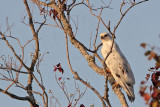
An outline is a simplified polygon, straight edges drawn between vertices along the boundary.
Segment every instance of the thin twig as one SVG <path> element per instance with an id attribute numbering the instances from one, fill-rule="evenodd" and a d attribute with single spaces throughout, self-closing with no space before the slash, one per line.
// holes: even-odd
<path id="1" fill-rule="evenodd" d="M 10 46 L 10 44 L 6 38 L 5 35 L 3 35 L 0 31 L 0 34 L 2 38 L 6 43 L 11 50 L 15 56 L 19 61 L 21 64 L 22 62 L 22 64 L 29 72 L 29 69 L 24 63 L 21 59 L 17 54 L 12 46 L 11 44 Z"/>
<path id="2" fill-rule="evenodd" d="M 20 97 L 14 94 L 7 91 L 4 91 L 4 90 L 0 88 L 0 92 L 1 92 L 9 96 L 14 99 L 21 100 L 30 100 L 29 97 Z"/>
<path id="3" fill-rule="evenodd" d="M 55 73 L 55 78 L 58 85 L 62 90 L 66 97 L 69 103 L 70 103 L 70 100 L 67 93 L 65 92 L 64 87 L 63 88 L 64 83 L 60 83 L 63 85 L 59 85 L 61 84 L 59 83 L 56 75 L 56 71 Z"/>
<path id="4" fill-rule="evenodd" d="M 32 74 L 29 72 L 20 71 L 10 67 L 0 67 L 0 69 L 8 70 L 12 70 L 19 73 L 28 74 Z"/>

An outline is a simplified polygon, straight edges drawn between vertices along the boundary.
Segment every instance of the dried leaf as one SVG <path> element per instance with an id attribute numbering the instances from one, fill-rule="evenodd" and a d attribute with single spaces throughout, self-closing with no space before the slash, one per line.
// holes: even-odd
<path id="1" fill-rule="evenodd" d="M 53 64 L 54 70 L 55 71 L 57 70 L 63 74 L 64 72 L 63 68 L 62 68 L 60 63 L 58 63 L 55 67 Z"/>
<path id="2" fill-rule="evenodd" d="M 150 57 L 149 55 L 148 60 L 152 60 L 151 59 L 156 57 L 157 54 L 155 52 L 151 51 L 150 53 Z"/>
<path id="3" fill-rule="evenodd" d="M 153 89 L 152 84 L 150 87 L 150 93 L 151 93 Z"/>
<path id="4" fill-rule="evenodd" d="M 140 46 L 144 48 L 146 48 L 146 43 L 141 43 Z"/>
<path id="5" fill-rule="evenodd" d="M 159 87 L 160 87 L 160 81 L 158 79 L 156 86 Z"/>
<path id="6" fill-rule="evenodd" d="M 156 74 L 154 72 L 151 77 L 151 81 L 154 82 L 156 82 L 156 78 L 155 80 L 156 77 Z"/>
<path id="7" fill-rule="evenodd" d="M 156 62 L 156 67 L 155 67 L 157 71 L 160 67 L 160 62 Z"/>
<path id="8" fill-rule="evenodd" d="M 150 107 L 160 107 L 160 105 L 159 105 L 157 100 L 156 100 L 152 102 L 151 101 Z"/>
<path id="9" fill-rule="evenodd" d="M 160 76 L 160 71 L 156 71 L 156 75 L 159 76 Z"/>
<path id="10" fill-rule="evenodd" d="M 155 69 L 158 70 L 160 68 L 160 63 L 157 65 L 156 63 Z M 158 65 L 159 65 L 159 66 Z"/>
<path id="11" fill-rule="evenodd" d="M 150 77 L 150 74 L 146 74 L 146 77 Z"/>
<path id="12" fill-rule="evenodd" d="M 145 53 L 145 57 L 146 56 L 150 55 L 151 51 L 146 51 Z"/>
<path id="13" fill-rule="evenodd" d="M 145 81 L 141 81 L 141 85 L 145 84 Z"/>
<path id="14" fill-rule="evenodd" d="M 153 70 L 156 68 L 154 67 L 149 68 L 152 70 Z"/>
<path id="15" fill-rule="evenodd" d="M 150 77 L 150 74 L 146 74 L 146 78 L 145 76 L 146 80 L 147 81 L 148 81 Z"/>
<path id="16" fill-rule="evenodd" d="M 148 102 L 150 99 L 150 95 L 147 93 L 144 94 L 144 99 L 146 102 L 147 105 L 148 103 Z"/>
<path id="17" fill-rule="evenodd" d="M 63 77 L 59 77 L 58 80 L 60 81 L 62 78 Z"/>
<path id="18" fill-rule="evenodd" d="M 57 68 L 60 73 L 61 71 L 62 75 L 64 72 L 63 68 Z"/>
<path id="19" fill-rule="evenodd" d="M 56 71 L 58 69 L 56 68 L 53 70 Z"/>
<path id="20" fill-rule="evenodd" d="M 160 77 L 155 74 L 157 73 L 153 73 L 151 77 L 151 80 L 154 86 L 157 87 L 158 79 Z"/>
<path id="21" fill-rule="evenodd" d="M 152 93 L 152 97 L 155 98 L 156 98 L 158 94 L 159 93 L 155 91 Z"/>
<path id="22" fill-rule="evenodd" d="M 57 69 L 57 67 L 53 65 L 54 69 L 55 72 Z"/>
<path id="23" fill-rule="evenodd" d="M 139 92 L 142 97 L 145 93 L 145 89 L 146 91 L 147 86 L 143 87 L 141 87 Z"/>
<path id="24" fill-rule="evenodd" d="M 59 63 L 55 66 L 60 67 L 61 67 L 61 64 Z"/>

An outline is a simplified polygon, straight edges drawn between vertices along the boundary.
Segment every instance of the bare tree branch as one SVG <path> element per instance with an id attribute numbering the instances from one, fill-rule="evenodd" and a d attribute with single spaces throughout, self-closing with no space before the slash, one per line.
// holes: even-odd
<path id="1" fill-rule="evenodd" d="M 39 45 L 38 34 L 37 33 L 39 32 L 36 33 L 33 22 L 32 16 L 28 5 L 27 0 L 23 0 L 24 3 L 26 8 L 29 19 L 29 25 L 31 29 L 33 36 L 33 37 L 35 41 L 35 45 L 36 47 L 32 61 L 29 70 L 30 68 L 29 72 L 33 72 L 34 70 L 35 65 L 38 58 L 39 50 Z M 32 90 L 32 83 L 33 79 L 32 74 L 29 74 L 28 79 L 28 85 L 27 86 L 28 90 Z M 34 104 L 35 103 L 36 105 L 36 102 L 34 98 L 33 93 L 28 91 L 28 93 Z M 33 104 L 30 105 L 33 106 Z"/>
<path id="2" fill-rule="evenodd" d="M 7 91 L 4 91 L 4 90 L 0 88 L 0 92 L 1 92 L 9 96 L 14 99 L 20 100 L 24 100 L 29 101 L 30 100 L 29 97 L 20 97 Z"/>
<path id="3" fill-rule="evenodd" d="M 8 41 L 5 36 L 6 35 L 3 35 L 0 31 L 0 34 L 2 38 L 6 43 L 11 50 L 15 56 L 19 61 L 21 64 L 22 62 L 22 64 L 29 72 L 29 69 L 24 63 L 21 59 L 17 54 L 12 46 Z"/>
<path id="4" fill-rule="evenodd" d="M 110 25 L 110 21 L 106 24 L 101 15 L 105 8 L 111 9 L 110 6 L 112 0 L 106 5 L 105 1 L 100 1 L 104 4 L 99 8 L 94 8 L 90 5 L 89 0 L 84 1 L 84 0 L 79 1 L 75 0 L 71 1 L 70 5 L 66 4 L 70 1 L 64 0 L 50 0 L 49 4 L 48 1 L 42 2 L 38 0 L 30 0 L 37 5 L 40 10 L 40 14 L 44 16 L 44 22 L 37 22 L 33 23 L 33 17 L 30 10 L 30 7 L 27 0 L 23 0 L 28 15 L 29 21 L 29 26 L 32 32 L 33 38 L 26 43 L 26 44 L 22 46 L 18 38 L 11 36 L 11 30 L 12 24 L 10 27 L 8 23 L 8 17 L 6 21 L 7 27 L 6 32 L 4 33 L 0 32 L 1 37 L 0 39 L 5 41 L 7 45 L 11 50 L 17 60 L 18 59 L 19 63 L 13 62 L 12 58 L 8 58 L 10 62 L 6 62 L 7 57 L 4 61 L 4 65 L 0 66 L 0 70 L 1 69 L 7 73 L 0 73 L 1 79 L 2 80 L 11 82 L 4 90 L 0 88 L 0 92 L 4 93 L 12 98 L 19 100 L 29 101 L 31 106 L 32 107 L 39 107 L 33 94 L 37 94 L 41 96 L 44 104 L 44 107 L 48 107 L 48 96 L 46 92 L 43 83 L 43 79 L 39 67 L 42 60 L 43 56 L 40 59 L 39 48 L 39 41 L 38 34 L 41 29 L 43 25 L 50 25 L 62 29 L 65 35 L 66 43 L 66 49 L 68 65 L 76 80 L 78 80 L 84 84 L 85 86 L 90 88 L 99 98 L 104 107 L 108 106 L 111 107 L 108 94 L 109 89 L 108 88 L 108 80 L 112 87 L 115 82 L 113 76 L 109 73 L 107 73 L 107 65 L 104 63 L 112 52 L 112 49 L 114 44 L 115 34 L 118 28 L 124 17 L 129 11 L 133 7 L 149 0 L 144 0 L 139 2 L 131 1 L 132 0 L 127 1 L 123 0 L 120 7 L 120 13 L 121 15 L 113 30 L 111 30 Z M 73 33 L 73 26 L 71 26 L 70 19 L 71 19 L 70 14 L 74 7 L 81 6 L 79 5 L 83 5 L 87 7 L 92 15 L 98 19 L 97 27 L 93 45 L 95 50 L 91 50 L 91 42 L 92 38 L 90 38 L 90 47 L 88 48 L 76 38 L 78 28 L 75 23 L 73 19 L 72 19 L 76 29 L 76 33 Z M 76 47 L 86 60 L 91 68 L 98 74 L 105 76 L 105 85 L 104 96 L 102 97 L 97 90 L 79 76 L 77 72 L 73 70 L 70 60 L 69 53 L 68 38 L 72 44 Z M 99 48 L 102 46 L 102 43 L 97 46 L 96 45 L 100 24 L 104 26 L 112 36 L 112 44 L 110 48 L 110 51 L 103 60 L 101 58 L 98 53 Z M 77 88 L 75 83 L 76 91 L 72 98 L 69 97 L 69 93 L 67 88 L 65 84 L 60 84 L 55 73 L 55 77 L 58 84 L 63 91 L 69 103 L 69 105 L 72 104 L 75 98 L 75 94 L 78 93 L 79 95 L 74 105 L 75 107 L 79 100 L 85 93 L 87 89 L 82 93 L 80 92 L 79 87 Z M 35 48 L 30 66 L 28 67 L 24 62 L 24 48 L 33 40 L 35 41 Z M 128 105 L 124 95 L 121 91 L 120 87 L 114 87 L 113 90 L 117 96 L 121 103 L 122 107 L 128 107 Z M 23 97 L 18 96 L 8 91 L 14 85 L 26 91 L 29 96 Z M 12 45 L 8 42 L 7 38 L 11 38 L 17 40 L 22 52 L 22 56 L 18 56 Z M 19 77 L 19 74 L 27 74 L 28 76 L 27 86 L 25 87 L 18 81 Z M 32 90 L 32 85 L 34 79 L 35 82 L 40 88 L 42 92 L 37 92 Z M 56 23 L 52 24 L 46 24 L 46 17 L 49 16 Z M 96 64 L 97 58 L 103 65 L 103 69 Z M 37 78 L 33 73 L 35 67 L 40 77 Z M 35 24 L 39 24 L 38 30 L 35 30 Z M 5 33 L 8 32 L 10 33 L 10 36 L 6 36 Z M 58 100 L 54 97 L 57 103 L 61 106 Z M 94 14 L 98 9 L 99 15 Z M 130 5 L 125 9 L 125 4 Z M 25 70 L 21 71 L 24 66 Z M 48 9 L 49 6 L 50 11 Z M 44 6 L 44 8 L 41 7 Z"/>
<path id="5" fill-rule="evenodd" d="M 0 69 L 8 70 L 12 70 L 16 72 L 26 74 L 30 74 L 30 72 L 28 72 L 20 71 L 10 67 L 0 67 Z"/>
<path id="6" fill-rule="evenodd" d="M 89 84 L 80 78 L 78 74 L 76 73 L 78 72 L 76 72 L 72 69 L 69 56 L 68 45 L 68 41 L 67 34 L 65 34 L 66 40 L 66 44 L 67 58 L 68 62 L 71 72 L 76 76 L 74 78 L 81 81 L 81 82 L 92 90 L 94 91 L 92 92 L 95 92 L 100 99 L 103 105 L 103 107 L 107 107 L 106 106 L 105 102 L 104 102 L 102 97 L 101 96 L 98 92 L 99 91 L 95 91 L 97 90 L 95 89 Z"/>

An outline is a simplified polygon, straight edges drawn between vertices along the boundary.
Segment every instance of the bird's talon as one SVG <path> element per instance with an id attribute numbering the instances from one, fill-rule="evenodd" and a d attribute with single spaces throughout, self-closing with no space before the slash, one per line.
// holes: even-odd
<path id="1" fill-rule="evenodd" d="M 117 88 L 120 86 L 118 82 L 116 82 L 112 85 L 112 89 Z"/>
<path id="2" fill-rule="evenodd" d="M 111 70 L 110 72 L 109 68 L 106 67 L 107 73 L 111 73 Z"/>

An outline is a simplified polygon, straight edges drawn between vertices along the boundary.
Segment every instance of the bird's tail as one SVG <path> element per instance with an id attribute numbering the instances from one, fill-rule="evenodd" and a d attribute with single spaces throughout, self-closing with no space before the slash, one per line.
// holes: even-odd
<path id="1" fill-rule="evenodd" d="M 130 102 L 134 102 L 135 98 L 135 96 L 133 95 L 128 95 L 127 93 L 128 98 Z"/>
<path id="2" fill-rule="evenodd" d="M 123 87 L 127 94 L 128 98 L 130 102 L 134 102 L 135 99 L 134 90 L 133 86 L 130 86 L 130 87 L 124 84 L 125 88 Z"/>

